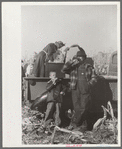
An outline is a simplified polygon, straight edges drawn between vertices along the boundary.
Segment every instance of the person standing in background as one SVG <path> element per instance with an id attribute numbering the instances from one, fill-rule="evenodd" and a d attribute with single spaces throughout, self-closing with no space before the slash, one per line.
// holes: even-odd
<path id="1" fill-rule="evenodd" d="M 22 98 L 22 102 L 24 99 L 24 79 L 25 75 L 24 70 L 23 68 L 24 64 L 23 60 L 21 60 L 21 86 Z"/>
<path id="2" fill-rule="evenodd" d="M 29 63 L 26 69 L 25 76 L 28 77 L 28 76 L 32 75 L 33 67 L 34 67 L 34 63 L 36 59 L 32 58 L 29 60 Z"/>

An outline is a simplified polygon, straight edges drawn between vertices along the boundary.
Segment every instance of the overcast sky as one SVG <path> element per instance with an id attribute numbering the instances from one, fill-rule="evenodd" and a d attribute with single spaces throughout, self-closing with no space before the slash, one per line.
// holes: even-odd
<path id="1" fill-rule="evenodd" d="M 29 58 L 35 50 L 37 52 L 41 51 L 48 43 L 49 43 L 61 40 L 65 43 L 67 47 L 73 44 L 78 44 L 86 51 L 87 55 L 92 56 L 100 51 L 107 52 L 111 50 L 115 51 L 116 49 L 117 51 L 117 6 L 115 5 L 47 5 L 49 6 L 41 5 L 35 5 L 27 6 L 27 5 L 21 7 L 21 15 L 22 47 L 22 56 L 28 55 Z"/>

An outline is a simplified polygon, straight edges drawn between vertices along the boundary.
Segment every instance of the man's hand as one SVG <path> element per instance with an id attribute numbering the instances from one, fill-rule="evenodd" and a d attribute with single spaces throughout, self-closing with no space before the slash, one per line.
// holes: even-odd
<path id="1" fill-rule="evenodd" d="M 79 46 L 78 44 L 72 44 L 74 45 L 70 46 L 70 48 L 76 47 L 80 47 Z"/>

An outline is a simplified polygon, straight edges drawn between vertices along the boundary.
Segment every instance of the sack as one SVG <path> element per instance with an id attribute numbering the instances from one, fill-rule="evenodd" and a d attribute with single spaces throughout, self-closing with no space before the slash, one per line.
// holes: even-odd
<path id="1" fill-rule="evenodd" d="M 35 99 L 31 106 L 32 111 L 33 110 L 37 108 L 36 107 L 40 106 L 42 104 L 46 105 L 47 101 L 47 93 L 49 92 L 45 91 L 47 92 L 42 93 L 40 96 Z"/>

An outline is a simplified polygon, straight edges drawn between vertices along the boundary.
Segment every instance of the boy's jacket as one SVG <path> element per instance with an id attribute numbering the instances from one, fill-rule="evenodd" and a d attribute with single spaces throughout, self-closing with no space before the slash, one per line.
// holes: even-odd
<path id="1" fill-rule="evenodd" d="M 81 64 L 79 63 L 74 66 L 73 63 L 73 61 L 68 61 L 64 66 L 62 69 L 62 72 L 65 73 L 70 74 L 70 83 L 71 81 L 70 86 L 71 89 L 75 89 L 76 88 L 77 80 L 78 79 L 77 76 L 78 66 L 80 65 L 84 65 L 86 71 L 85 75 L 86 73 L 86 79 L 89 85 L 94 85 L 97 81 L 97 76 L 94 69 L 92 65 L 85 63 L 85 62 Z"/>

